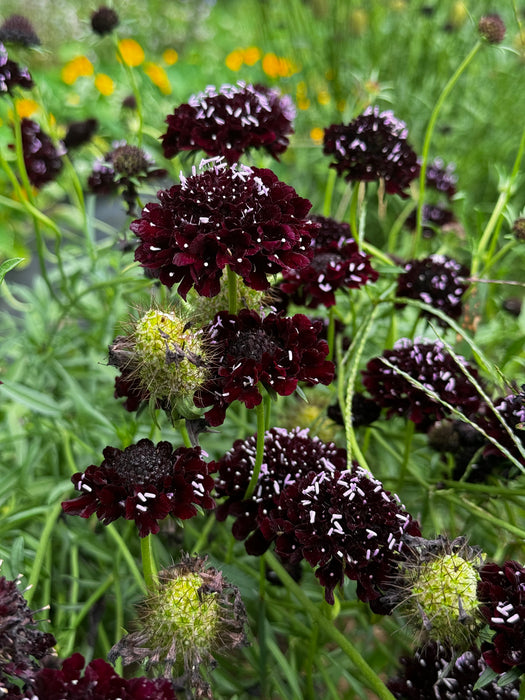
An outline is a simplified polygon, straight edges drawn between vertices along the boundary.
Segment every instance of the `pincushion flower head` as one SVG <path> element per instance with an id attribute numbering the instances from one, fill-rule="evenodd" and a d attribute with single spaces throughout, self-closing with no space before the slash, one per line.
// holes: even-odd
<path id="1" fill-rule="evenodd" d="M 235 400 L 242 401 L 249 409 L 259 405 L 262 399 L 260 384 L 271 393 L 287 396 L 295 391 L 299 382 L 304 382 L 310 385 L 331 383 L 334 375 L 334 364 L 326 359 L 328 352 L 328 343 L 319 337 L 322 330 L 322 321 L 312 321 L 301 313 L 288 318 L 272 312 L 263 317 L 253 310 L 242 309 L 236 316 L 222 311 L 205 330 L 214 356 L 212 375 L 195 394 L 194 403 L 201 408 L 212 406 L 204 415 L 211 425 L 220 425 L 224 420 L 227 407 Z"/>
<path id="2" fill-rule="evenodd" d="M 276 508 L 280 493 L 289 485 L 312 471 L 316 473 L 325 471 L 330 466 L 343 470 L 346 464 L 346 451 L 333 443 L 321 441 L 317 436 L 310 436 L 308 429 L 296 428 L 290 431 L 280 428 L 272 428 L 264 435 L 264 460 L 253 495 L 248 500 L 244 497 L 253 473 L 256 451 L 256 434 L 245 440 L 237 440 L 230 451 L 220 460 L 209 465 L 218 472 L 215 489 L 218 498 L 226 498 L 216 509 L 217 520 L 223 521 L 230 515 L 236 518 L 231 531 L 237 540 L 246 540 L 245 545 L 248 553 L 258 555 L 266 551 L 276 534 L 266 529 L 267 537 L 261 532 L 260 524 Z"/>
<path id="3" fill-rule="evenodd" d="M 383 355 L 370 360 L 362 374 L 364 386 L 379 405 L 388 409 L 388 416 L 397 415 L 405 416 L 423 430 L 447 415 L 447 409 L 440 403 L 439 398 L 465 414 L 474 413 L 480 404 L 480 398 L 475 388 L 458 365 L 458 362 L 465 367 L 475 380 L 479 377 L 476 368 L 470 365 L 460 356 L 452 357 L 441 341 L 429 342 L 423 339 L 413 342 L 407 339 L 402 339 L 397 342 L 392 350 L 386 350 Z M 423 388 L 413 385 L 409 378 L 417 381 Z M 397 370 L 404 372 L 406 377 Z"/>
<path id="4" fill-rule="evenodd" d="M 334 604 L 334 587 L 343 584 L 345 576 L 357 581 L 357 594 L 361 600 L 372 603 L 372 608 L 377 612 L 385 613 L 391 610 L 380 601 L 384 588 L 392 577 L 398 559 L 404 548 L 404 540 L 407 535 L 420 535 L 419 523 L 415 522 L 396 496 L 385 490 L 381 483 L 356 464 L 349 470 L 325 461 L 321 469 L 317 468 L 286 486 L 279 495 L 277 505 L 263 517 L 259 527 L 266 538 L 276 537 L 275 550 L 283 559 L 295 562 L 304 558 L 316 570 L 315 574 L 324 588 L 327 602 Z"/>
<path id="5" fill-rule="evenodd" d="M 504 22 L 498 14 L 488 14 L 488 15 L 481 17 L 478 23 L 478 29 L 480 36 L 487 40 L 491 44 L 498 44 L 503 41 L 506 31 L 506 27 Z"/>
<path id="6" fill-rule="evenodd" d="M 24 117 L 21 122 L 22 145 L 24 161 L 30 183 L 35 187 L 39 188 L 56 179 L 63 166 L 62 156 L 66 153 L 62 144 L 56 146 L 51 139 L 41 128 L 37 123 Z"/>
<path id="7" fill-rule="evenodd" d="M 108 446 L 103 450 L 104 460 L 100 466 L 91 465 L 85 472 L 76 473 L 71 479 L 80 496 L 62 503 L 65 513 L 86 518 L 95 513 L 102 524 L 109 524 L 120 517 L 135 521 L 141 537 L 160 532 L 159 522 L 169 515 L 182 520 L 194 517 L 201 509 L 212 509 L 215 504 L 209 493 L 213 487 L 213 479 L 209 473 L 208 465 L 203 461 L 201 449 L 181 447 L 174 449 L 171 444 L 165 441 L 155 444 L 147 438 L 122 450 Z"/>
<path id="8" fill-rule="evenodd" d="M 259 85 L 252 85 L 240 82 L 235 85 L 224 85 L 218 90 L 213 86 L 208 86 L 204 92 L 191 97 L 188 104 L 182 104 L 166 119 L 168 130 L 162 137 L 165 158 L 170 158 L 181 152 L 202 150 L 209 156 L 223 156 L 229 165 L 237 162 L 250 149 L 263 149 L 278 160 L 289 144 L 289 134 L 293 133 L 293 120 L 296 112 L 289 96 L 282 96 L 278 90 Z"/>
<path id="9" fill-rule="evenodd" d="M 101 658 L 92 660 L 84 669 L 85 661 L 81 654 L 75 653 L 62 663 L 62 668 L 44 668 L 38 671 L 22 697 L 26 700 L 143 700 L 177 700 L 171 681 L 164 679 L 151 679 L 143 677 L 126 679 L 119 676 L 111 665 Z"/>
<path id="10" fill-rule="evenodd" d="M 441 158 L 437 158 L 428 164 L 426 172 L 426 186 L 436 190 L 450 198 L 456 193 L 457 176 L 455 173 L 455 163 L 450 163 L 446 165 Z"/>
<path id="11" fill-rule="evenodd" d="M 484 620 L 494 634 L 490 642 L 483 642 L 482 647 L 483 657 L 488 666 L 496 672 L 500 673 L 514 669 L 525 672 L 525 567 L 515 561 L 507 561 L 501 566 L 494 563 L 488 563 L 481 569 L 478 593 L 481 603 L 481 612 Z"/>
<path id="12" fill-rule="evenodd" d="M 468 274 L 468 269 L 451 258 L 441 255 L 432 255 L 426 258 L 407 262 L 404 266 L 404 272 L 398 276 L 396 294 L 397 296 L 420 300 L 443 312 L 452 319 L 457 320 L 462 315 L 462 297 L 469 285 L 464 279 Z M 429 312 L 423 311 L 422 315 L 431 319 L 442 326 L 447 326 L 447 322 Z"/>
<path id="13" fill-rule="evenodd" d="M 34 47 L 40 45 L 41 42 L 32 24 L 29 19 L 22 15 L 16 14 L 12 14 L 4 20 L 0 27 L 0 42 L 16 44 L 26 47 Z"/>
<path id="14" fill-rule="evenodd" d="M 220 279 L 226 266 L 239 275 L 248 286 L 260 291 L 270 287 L 268 277 L 284 269 L 305 267 L 311 259 L 310 238 L 316 226 L 305 218 L 312 206 L 309 201 L 298 196 L 294 189 L 280 181 L 271 170 L 234 165 L 230 167 L 220 159 L 215 159 L 209 168 L 204 161 L 200 171 L 187 178 L 181 175 L 181 183 L 158 193 L 159 202 L 145 205 L 140 218 L 131 224 L 131 229 L 141 240 L 134 257 L 168 288 L 178 283 L 178 292 L 184 299 L 192 286 L 202 296 L 216 296 L 220 290 Z"/>
<path id="15" fill-rule="evenodd" d="M 12 94 L 13 90 L 17 87 L 24 89 L 30 89 L 33 85 L 33 81 L 29 72 L 26 68 L 21 68 L 18 63 L 10 59 L 7 51 L 4 45 L 0 41 L 0 95 L 7 93 Z"/>
<path id="16" fill-rule="evenodd" d="M 329 166 L 336 169 L 338 175 L 343 176 L 346 181 L 366 182 L 384 180 L 386 192 L 407 197 L 406 189 L 412 180 L 419 175 L 420 168 L 416 154 L 407 141 L 408 132 L 405 123 L 395 117 L 392 111 L 379 112 L 379 107 L 368 107 L 365 112 L 348 124 L 335 124 L 326 129 L 324 135 L 324 153 L 333 156 L 336 160 Z"/>
<path id="17" fill-rule="evenodd" d="M 109 348 L 109 363 L 122 371 L 118 394 L 128 396 L 130 392 L 137 398 L 135 408 L 143 401 L 151 399 L 155 405 L 163 407 L 175 417 L 192 418 L 195 411 L 193 404 L 193 394 L 203 384 L 210 374 L 208 367 L 211 360 L 210 344 L 206 342 L 202 329 L 193 327 L 186 314 L 175 308 L 168 310 L 152 308 L 133 323 L 128 335 L 117 337 Z M 126 382 L 126 387 L 121 386 L 122 382 Z"/>
<path id="18" fill-rule="evenodd" d="M 112 33 L 112 31 L 119 25 L 119 18 L 117 12 L 112 8 L 105 6 L 101 6 L 91 14 L 91 27 L 95 33 L 101 36 Z"/>
<path id="19" fill-rule="evenodd" d="M 127 635 L 111 649 L 108 658 L 114 662 L 120 655 L 125 665 L 146 660 L 148 668 L 154 668 L 156 673 L 163 677 L 176 676 L 175 685 L 184 687 L 185 691 L 193 697 L 194 690 L 198 697 L 211 697 L 208 685 L 200 675 L 200 666 L 214 667 L 214 654 L 230 654 L 235 649 L 246 644 L 244 630 L 246 612 L 238 589 L 226 581 L 219 570 L 206 566 L 206 558 L 184 555 L 180 563 L 160 572 L 156 584 L 139 609 L 139 619 L 136 631 Z"/>
<path id="20" fill-rule="evenodd" d="M 35 674 L 38 667 L 38 661 L 51 652 L 56 641 L 53 635 L 39 631 L 33 616 L 34 612 L 30 610 L 25 599 L 19 589 L 19 580 L 9 580 L 2 576 L 0 580 L 0 694 L 4 695 L 11 687 L 13 679 L 30 680 Z"/>
<path id="21" fill-rule="evenodd" d="M 497 441 L 501 446 L 505 448 L 518 460 L 525 465 L 525 459 L 511 436 L 514 435 L 518 443 L 525 446 L 523 439 L 524 435 L 525 413 L 525 386 L 520 392 L 496 399 L 493 403 L 497 415 L 486 407 L 480 419 L 480 422 L 486 433 Z M 489 443 L 484 451 L 484 457 L 506 458 L 494 443 Z M 510 435 L 499 418 L 504 420 L 510 431 Z"/>
<path id="22" fill-rule="evenodd" d="M 357 244 L 353 238 L 348 224 L 338 222 L 330 218 L 313 215 L 310 219 L 321 226 L 312 238 L 313 259 L 306 268 L 283 270 L 283 281 L 280 285 L 280 289 L 290 296 L 294 303 L 312 308 L 316 308 L 322 304 L 328 308 L 336 303 L 335 293 L 339 288 L 356 289 L 371 281 L 377 280 L 378 274 L 370 264 L 370 257 L 359 251 Z"/>
<path id="23" fill-rule="evenodd" d="M 519 692 L 519 680 L 500 687 L 495 679 L 482 687 L 474 690 L 476 683 L 487 667 L 479 650 L 474 646 L 457 657 L 451 649 L 430 641 L 424 647 L 417 649 L 412 658 L 402 657 L 400 660 L 403 667 L 400 675 L 388 681 L 387 686 L 394 696 L 400 700 L 461 700 L 468 698 L 478 700 L 518 700 Z"/>
<path id="24" fill-rule="evenodd" d="M 424 204 L 422 213 L 423 233 L 423 237 L 428 238 L 433 238 L 437 231 L 450 229 L 454 225 L 456 220 L 452 211 L 438 204 Z M 416 209 L 407 218 L 405 222 L 406 227 L 413 231 L 416 229 Z"/>
<path id="25" fill-rule="evenodd" d="M 127 206 L 128 215 L 135 215 L 136 201 L 138 193 L 137 189 L 141 182 L 151 179 L 165 177 L 167 170 L 155 168 L 153 159 L 141 148 L 126 143 L 126 141 L 113 143 L 113 149 L 101 160 L 96 161 L 91 174 L 88 179 L 88 188 L 95 194 L 110 194 L 119 190 L 122 197 Z"/>

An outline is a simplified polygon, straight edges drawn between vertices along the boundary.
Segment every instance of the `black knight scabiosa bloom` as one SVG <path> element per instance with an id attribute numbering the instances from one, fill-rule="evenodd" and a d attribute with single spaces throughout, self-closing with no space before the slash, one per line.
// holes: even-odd
<path id="1" fill-rule="evenodd" d="M 214 509 L 214 501 L 209 495 L 213 485 L 213 479 L 209 474 L 208 465 L 203 461 L 201 449 L 181 447 L 174 450 L 171 444 L 165 441 L 155 444 L 148 439 L 144 439 L 122 450 L 108 446 L 103 450 L 104 460 L 100 466 L 91 465 L 84 473 L 80 472 L 72 476 L 72 482 L 81 494 L 78 498 L 63 502 L 62 506 L 65 513 L 86 518 L 95 513 L 102 523 L 109 524 L 120 517 L 135 521 L 141 537 L 158 533 L 160 521 L 169 515 L 182 520 L 194 517 L 198 512 L 198 508 Z"/>
<path id="2" fill-rule="evenodd" d="M 22 145 L 24 161 L 30 183 L 36 188 L 40 188 L 49 182 L 54 181 L 62 169 L 63 165 L 62 157 L 65 153 L 65 149 L 62 144 L 55 146 L 52 140 L 41 128 L 37 123 L 24 117 L 21 122 Z"/>
<path id="3" fill-rule="evenodd" d="M 244 629 L 246 613 L 238 588 L 228 583 L 219 570 L 206 566 L 206 558 L 184 555 L 180 563 L 160 572 L 155 586 L 139 609 L 139 619 L 136 631 L 127 635 L 111 649 L 108 657 L 113 663 L 120 655 L 125 665 L 144 661 L 162 677 L 176 676 L 175 685 L 184 687 L 185 695 L 210 698 L 209 687 L 200 674 L 200 665 L 214 668 L 214 654 L 230 654 L 235 649 L 246 644 Z"/>
<path id="4" fill-rule="evenodd" d="M 417 650 L 412 658 L 402 657 L 400 660 L 403 667 L 401 675 L 388 681 L 387 686 L 394 696 L 401 700 L 518 700 L 519 692 L 519 680 L 500 687 L 495 680 L 476 690 L 474 688 L 480 676 L 487 668 L 479 650 L 474 646 L 459 656 L 455 656 L 452 650 L 434 642 L 430 642 L 423 647 Z"/>
<path id="5" fill-rule="evenodd" d="M 307 475 L 288 484 L 274 500 L 277 504 L 261 519 L 260 528 L 266 539 L 276 538 L 275 550 L 284 560 L 299 561 L 304 558 L 316 569 L 315 573 L 324 589 L 327 602 L 334 604 L 333 591 L 337 585 L 342 585 L 345 576 L 357 581 L 357 594 L 360 599 L 370 603 L 376 612 L 391 612 L 379 599 L 395 570 L 396 562 L 404 548 L 404 540 L 407 535 L 420 536 L 419 524 L 414 521 L 396 496 L 384 490 L 383 485 L 355 463 L 350 471 L 337 467 L 328 461 L 324 461 L 321 468 L 310 469 Z"/>
<path id="6" fill-rule="evenodd" d="M 26 700 L 143 700 L 177 700 L 172 684 L 168 679 L 151 679 L 143 677 L 126 679 L 119 676 L 111 665 L 102 659 L 94 659 L 84 668 L 85 660 L 81 654 L 76 653 L 63 661 L 61 669 L 51 668 L 41 669 L 22 697 Z"/>
<path id="7" fill-rule="evenodd" d="M 4 20 L 0 27 L 0 42 L 16 44 L 26 47 L 32 47 L 40 45 L 41 41 L 36 33 L 32 24 L 25 16 L 14 14 Z"/>
<path id="8" fill-rule="evenodd" d="M 14 88 L 19 87 L 23 89 L 29 89 L 33 87 L 33 81 L 29 72 L 26 68 L 22 68 L 14 61 L 9 58 L 7 50 L 1 42 L 0 45 L 0 94 L 5 93 L 12 94 Z"/>
<path id="9" fill-rule="evenodd" d="M 328 343 L 320 338 L 323 322 L 313 321 L 301 313 L 288 318 L 272 312 L 262 318 L 257 312 L 243 309 L 236 316 L 222 311 L 205 330 L 214 356 L 212 375 L 196 393 L 194 401 L 199 408 L 212 407 L 204 414 L 211 425 L 220 425 L 224 420 L 227 407 L 235 400 L 239 400 L 249 408 L 259 405 L 262 399 L 259 383 L 269 391 L 284 396 L 292 394 L 300 381 L 310 384 L 330 384 L 334 375 L 334 364 L 326 359 L 328 352 Z"/>
<path id="10" fill-rule="evenodd" d="M 102 36 L 106 34 L 110 34 L 119 24 L 119 18 L 116 11 L 106 6 L 101 6 L 91 14 L 91 26 L 94 32 Z"/>
<path id="11" fill-rule="evenodd" d="M 311 206 L 309 201 L 298 196 L 293 188 L 280 181 L 271 170 L 234 165 L 229 167 L 219 159 L 187 178 L 181 175 L 181 184 L 158 192 L 159 203 L 146 204 L 140 219 L 131 223 L 131 229 L 141 240 L 134 257 L 166 286 L 170 287 L 179 282 L 178 292 L 184 299 L 192 286 L 202 296 L 216 296 L 220 290 L 220 279 L 226 266 L 242 277 L 247 285 L 260 291 L 271 286 L 266 276 L 278 273 L 284 268 L 302 268 L 311 260 L 310 238 L 316 228 L 312 222 L 305 220 Z"/>
<path id="12" fill-rule="evenodd" d="M 337 222 L 333 219 L 320 216 L 312 216 L 311 220 L 321 226 L 312 238 L 313 259 L 307 267 L 300 269 L 283 270 L 283 281 L 280 286 L 281 290 L 290 296 L 294 303 L 312 308 L 316 308 L 322 304 L 327 307 L 335 305 L 335 292 L 339 289 L 356 289 L 371 281 L 376 281 L 379 274 L 370 266 L 370 257 L 359 251 L 356 241 L 352 237 L 349 224 Z"/>
<path id="13" fill-rule="evenodd" d="M 417 156 L 406 140 L 408 133 L 405 123 L 395 117 L 392 111 L 379 112 L 378 106 L 367 108 L 364 113 L 348 124 L 335 124 L 326 129 L 324 135 L 324 153 L 335 157 L 335 162 L 330 164 L 347 181 L 371 181 L 384 180 L 386 192 L 404 197 L 408 196 L 405 191 L 411 181 L 419 175 L 420 167 L 417 161 Z"/>
<path id="14" fill-rule="evenodd" d="M 431 238 L 435 235 L 436 231 L 441 229 L 445 230 L 453 225 L 456 221 L 453 212 L 437 204 L 425 204 L 422 211 L 423 237 L 427 238 Z M 414 210 L 407 218 L 405 222 L 406 227 L 413 231 L 416 227 L 416 211 Z"/>
<path id="15" fill-rule="evenodd" d="M 501 17 L 497 14 L 490 14 L 480 18 L 478 25 L 478 30 L 481 36 L 491 44 L 498 44 L 503 41 L 506 31 L 506 27 Z"/>
<path id="16" fill-rule="evenodd" d="M 318 473 L 326 470 L 329 466 L 343 470 L 346 465 L 346 451 L 332 443 L 323 442 L 317 436 L 310 436 L 307 429 L 296 428 L 290 431 L 280 428 L 273 428 L 266 432 L 264 439 L 264 461 L 254 493 L 249 499 L 245 500 L 244 495 L 252 477 L 256 453 L 256 434 L 245 440 L 237 440 L 230 451 L 220 460 L 209 465 L 218 473 L 215 489 L 217 497 L 226 499 L 216 509 L 217 520 L 224 521 L 229 514 L 236 519 L 231 531 L 237 540 L 246 540 L 245 546 L 249 554 L 259 555 L 266 551 L 276 535 L 268 532 L 268 538 L 263 535 L 259 526 L 277 507 L 277 499 L 285 488 L 310 472 Z"/>
<path id="17" fill-rule="evenodd" d="M 450 199 L 456 192 L 457 177 L 454 172 L 456 164 L 449 163 L 446 167 L 442 159 L 438 158 L 428 164 L 426 172 L 426 186 L 436 190 L 444 194 Z"/>
<path id="18" fill-rule="evenodd" d="M 397 415 L 405 416 L 421 429 L 426 429 L 436 421 L 446 417 L 449 411 L 439 402 L 438 398 L 467 414 L 474 413 L 480 404 L 480 398 L 475 388 L 440 341 L 428 342 L 423 339 L 413 342 L 406 339 L 397 342 L 392 350 L 386 350 L 383 355 L 370 360 L 362 374 L 363 384 L 377 403 L 388 410 L 388 416 Z M 478 379 L 477 369 L 469 364 L 459 355 L 456 359 L 465 367 L 474 378 Z M 399 369 L 421 384 L 430 394 L 412 384 L 408 379 L 395 370 Z M 387 362 L 394 366 L 390 367 Z"/>
<path id="19" fill-rule="evenodd" d="M 162 139 L 165 158 L 170 158 L 181 152 L 202 150 L 209 156 L 223 156 L 230 166 L 238 161 L 250 149 L 264 149 L 276 159 L 285 151 L 289 143 L 288 135 L 293 133 L 292 123 L 296 113 L 289 96 L 282 96 L 278 90 L 258 85 L 248 85 L 240 81 L 237 85 L 224 85 L 217 91 L 214 86 L 208 86 L 204 92 L 191 97 L 188 104 L 180 105 L 166 120 L 168 128 Z"/>
<path id="20" fill-rule="evenodd" d="M 72 122 L 67 127 L 67 131 L 63 141 L 64 145 L 68 150 L 79 147 L 84 144 L 90 141 L 92 137 L 98 128 L 98 121 L 94 118 L 89 118 L 85 120 Z"/>
<path id="21" fill-rule="evenodd" d="M 496 672 L 501 673 L 516 668 L 523 674 L 525 670 L 525 567 L 514 561 L 507 561 L 501 566 L 494 563 L 487 563 L 480 571 L 481 580 L 478 585 L 478 594 L 481 601 L 481 612 L 486 623 L 494 635 L 491 641 L 482 643 L 483 657 L 488 666 Z"/>
<path id="22" fill-rule="evenodd" d="M 96 161 L 91 174 L 88 179 L 88 188 L 95 194 L 110 194 L 119 190 L 123 199 L 127 206 L 128 215 L 135 215 L 136 201 L 138 192 L 137 188 L 140 183 L 147 180 L 164 177 L 168 171 L 164 169 L 155 168 L 153 159 L 142 149 L 122 141 L 113 144 L 113 149 L 101 160 Z"/>
<path id="23" fill-rule="evenodd" d="M 131 401 L 127 410 L 136 410 L 142 401 L 152 399 L 155 404 L 176 415 L 191 418 L 195 412 L 193 404 L 193 394 L 209 376 L 210 353 L 202 329 L 192 327 L 185 314 L 178 312 L 175 308 L 171 310 L 150 309 L 133 323 L 129 335 L 117 337 L 109 347 L 109 363 L 123 372 L 116 385 L 118 396 L 127 396 Z"/>
<path id="24" fill-rule="evenodd" d="M 18 586 L 19 581 L 9 580 L 2 576 L 0 580 L 0 694 L 4 697 L 11 687 L 13 678 L 27 681 L 33 678 L 38 667 L 38 661 L 51 652 L 56 641 L 52 634 L 40 632 L 36 627 L 37 624 L 33 618 L 34 612 L 30 610 Z"/>
<path id="25" fill-rule="evenodd" d="M 390 590 L 387 597 L 395 604 L 415 629 L 419 629 L 425 638 L 458 651 L 463 651 L 472 645 L 482 625 L 478 592 L 478 584 L 484 556 L 479 548 L 467 546 L 465 538 L 460 537 L 451 541 L 442 536 L 433 541 L 415 537 L 407 539 L 403 558 L 400 562 L 397 575 L 390 583 Z"/>
<path id="26" fill-rule="evenodd" d="M 421 260 L 412 260 L 404 265 L 404 272 L 398 276 L 396 296 L 420 300 L 443 312 L 456 321 L 462 315 L 462 297 L 469 285 L 463 280 L 468 274 L 467 268 L 448 257 L 441 255 L 432 255 Z M 446 327 L 447 323 L 431 313 L 423 311 L 422 314 L 439 324 Z"/>

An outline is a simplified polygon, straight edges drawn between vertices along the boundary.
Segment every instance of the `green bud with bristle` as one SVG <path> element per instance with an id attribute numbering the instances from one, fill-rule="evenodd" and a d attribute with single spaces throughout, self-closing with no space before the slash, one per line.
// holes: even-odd
<path id="1" fill-rule="evenodd" d="M 203 324 L 209 323 L 217 313 L 224 311 L 228 312 L 230 307 L 229 292 L 229 288 L 227 282 L 227 277 L 223 276 L 221 280 L 221 286 L 219 294 L 213 297 L 206 297 L 199 295 L 193 291 L 188 294 L 188 302 L 190 302 L 192 307 L 192 313 L 195 317 L 200 319 Z M 242 309 L 247 309 L 254 310 L 261 314 L 264 308 L 271 304 L 271 290 L 259 291 L 251 288 L 246 285 L 240 277 L 236 278 L 236 313 Z"/>
<path id="2" fill-rule="evenodd" d="M 182 684 L 188 693 L 194 693 L 200 697 L 208 686 L 201 676 L 199 667 L 203 664 L 213 667 L 214 663 L 213 655 L 217 653 L 225 654 L 246 643 L 244 632 L 246 614 L 238 589 L 225 581 L 220 571 L 205 566 L 207 558 L 184 556 L 181 563 L 160 572 L 154 588 L 141 607 L 137 631 L 127 635 L 111 649 L 108 657 L 113 663 L 120 655 L 125 665 L 146 660 L 148 669 L 154 667 L 156 675 L 175 677 L 178 685 Z"/>
<path id="3" fill-rule="evenodd" d="M 205 381 L 208 372 L 201 331 L 190 327 L 185 318 L 174 312 L 168 312 L 152 309 L 142 316 L 137 323 L 132 337 L 135 355 L 136 374 L 140 381 L 148 390 L 154 399 L 171 404 L 181 404 L 193 396 L 194 392 Z"/>
<path id="4" fill-rule="evenodd" d="M 426 638 L 453 649 L 459 652 L 463 651 L 472 644 L 482 625 L 479 609 L 480 604 L 477 594 L 477 587 L 480 579 L 479 570 L 483 560 L 480 550 L 466 545 L 464 538 L 458 538 L 451 542 L 443 538 L 430 541 L 419 538 L 412 538 L 410 552 L 400 566 L 401 572 L 396 584 L 400 612 L 408 616 L 412 624 L 421 627 Z"/>

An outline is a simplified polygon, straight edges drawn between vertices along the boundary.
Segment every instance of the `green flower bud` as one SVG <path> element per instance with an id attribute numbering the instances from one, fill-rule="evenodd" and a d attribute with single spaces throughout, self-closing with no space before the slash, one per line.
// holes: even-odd
<path id="1" fill-rule="evenodd" d="M 176 684 L 182 684 L 188 692 L 206 693 L 207 685 L 200 675 L 199 667 L 203 664 L 213 667 L 214 663 L 213 655 L 217 653 L 225 654 L 246 643 L 244 632 L 246 614 L 238 589 L 226 581 L 218 570 L 205 567 L 206 558 L 185 556 L 180 563 L 159 573 L 157 584 L 140 608 L 139 623 L 140 629 L 126 636 L 112 648 L 108 658 L 113 662 L 121 655 L 124 664 L 146 661 L 148 669 L 154 667 L 157 674 L 167 677 L 176 676 Z"/>
<path id="2" fill-rule="evenodd" d="M 401 567 L 398 598 L 400 611 L 409 617 L 412 623 L 422 622 L 424 635 L 429 639 L 458 651 L 463 651 L 471 645 L 482 624 L 477 593 L 477 586 L 480 579 L 479 569 L 483 562 L 483 558 L 479 549 L 468 547 L 464 538 L 458 538 L 451 542 L 441 536 L 438 540 L 428 541 L 421 538 L 412 538 L 410 554 Z"/>

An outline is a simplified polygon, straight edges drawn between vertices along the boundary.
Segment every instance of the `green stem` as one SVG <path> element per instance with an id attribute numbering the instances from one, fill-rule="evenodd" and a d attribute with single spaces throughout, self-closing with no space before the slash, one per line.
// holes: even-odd
<path id="1" fill-rule="evenodd" d="M 358 212 L 359 192 L 359 184 L 357 181 L 352 188 L 352 192 L 350 204 L 349 220 L 350 230 L 351 228 L 351 233 L 357 244 L 359 241 Z"/>
<path id="2" fill-rule="evenodd" d="M 151 534 L 141 538 L 141 547 L 142 563 L 144 578 L 147 588 L 147 589 L 152 590 L 155 585 L 157 573 L 152 547 L 152 536 Z"/>
<path id="3" fill-rule="evenodd" d="M 511 174 L 506 183 L 502 189 L 495 207 L 479 241 L 477 249 L 472 261 L 471 276 L 476 276 L 478 270 L 484 257 L 484 253 L 492 237 L 492 241 L 487 259 L 487 262 L 494 252 L 503 220 L 503 213 L 511 196 L 514 192 L 516 179 L 518 176 L 522 159 L 525 151 L 525 127 L 522 132 L 520 143 L 517 154 Z"/>
<path id="4" fill-rule="evenodd" d="M 25 597 L 29 606 L 35 593 L 35 587 L 39 580 L 43 564 L 44 558 L 46 554 L 53 529 L 62 511 L 62 505 L 59 503 L 49 511 L 44 528 L 40 537 L 38 547 L 35 553 L 35 557 L 29 578 L 28 584 L 30 588 L 25 592 Z"/>
<path id="5" fill-rule="evenodd" d="M 264 402 L 262 401 L 255 407 L 257 419 L 257 431 L 256 456 L 252 475 L 243 500 L 247 500 L 251 498 L 255 490 L 258 480 L 263 460 L 264 452 L 265 422 L 265 415 Z"/>
<path id="6" fill-rule="evenodd" d="M 368 689 L 374 692 L 380 700 L 394 700 L 394 697 L 386 687 L 379 677 L 345 635 L 340 632 L 334 624 L 333 620 L 326 618 L 318 608 L 309 598 L 303 590 L 292 578 L 272 553 L 266 552 L 264 557 L 268 565 L 272 568 L 288 591 L 300 602 L 303 608 L 323 631 L 331 641 L 338 645 L 342 653 L 344 653 L 351 662 Z"/>
<path id="7" fill-rule="evenodd" d="M 208 540 L 209 535 L 213 528 L 216 522 L 216 517 L 213 512 L 208 518 L 204 526 L 200 532 L 197 540 L 195 544 L 192 549 L 192 552 L 199 553 L 205 546 Z"/>
<path id="8" fill-rule="evenodd" d="M 422 153 L 422 158 L 419 182 L 419 191 L 416 215 L 416 230 L 413 241 L 413 245 L 411 254 L 412 258 L 416 258 L 419 245 L 422 233 L 422 217 L 424 202 L 426 182 L 426 175 L 430 146 L 438 116 L 443 105 L 462 74 L 471 62 L 482 46 L 482 41 L 478 40 L 474 46 L 456 70 L 445 86 L 434 107 L 426 130 Z"/>
<path id="9" fill-rule="evenodd" d="M 96 601 L 99 600 L 114 582 L 114 575 L 112 572 L 106 579 L 92 594 L 86 601 L 79 612 L 75 617 L 68 643 L 61 654 L 64 658 L 68 656 L 72 653 L 75 643 L 76 631 L 84 618 L 88 615 Z"/>
<path id="10" fill-rule="evenodd" d="M 525 530 L 514 525 L 489 513 L 486 509 L 479 506 L 471 502 L 465 498 L 460 498 L 444 490 L 437 490 L 433 495 L 444 498 L 455 505 L 468 511 L 478 518 L 504 530 L 519 538 L 521 541 L 525 540 Z"/>
<path id="11" fill-rule="evenodd" d="M 237 314 L 237 276 L 235 272 L 231 270 L 230 266 L 227 266 L 227 271 L 229 303 L 229 313 L 233 315 Z"/>
<path id="12" fill-rule="evenodd" d="M 106 527 L 106 530 L 115 542 L 120 552 L 128 565 L 128 566 L 133 577 L 134 577 L 142 592 L 146 592 L 146 587 L 138 567 L 125 542 L 112 523 Z"/>
<path id="13" fill-rule="evenodd" d="M 330 216 L 332 204 L 333 195 L 337 174 L 335 169 L 330 168 L 328 174 L 326 184 L 324 200 L 323 205 L 323 216 L 328 217 Z"/>

